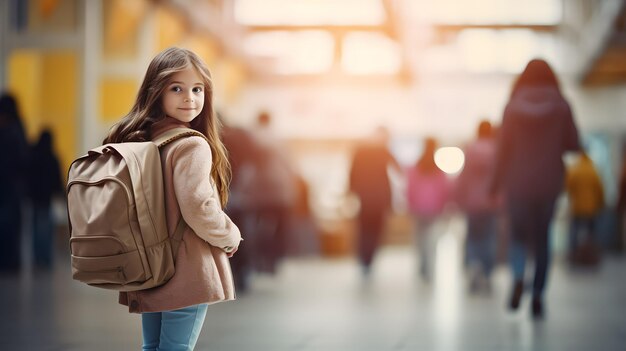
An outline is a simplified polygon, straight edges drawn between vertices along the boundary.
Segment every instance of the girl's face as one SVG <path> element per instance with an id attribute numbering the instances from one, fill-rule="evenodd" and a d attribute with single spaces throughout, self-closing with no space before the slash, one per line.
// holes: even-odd
<path id="1" fill-rule="evenodd" d="M 205 87 L 199 73 L 189 65 L 185 69 L 172 75 L 171 79 L 162 97 L 163 110 L 167 116 L 186 123 L 190 122 L 199 115 L 203 108 L 204 103 Z"/>

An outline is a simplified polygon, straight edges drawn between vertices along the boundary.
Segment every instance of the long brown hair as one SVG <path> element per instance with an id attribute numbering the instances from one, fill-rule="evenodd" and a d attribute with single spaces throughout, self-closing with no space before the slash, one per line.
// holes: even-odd
<path id="1" fill-rule="evenodd" d="M 189 50 L 175 47 L 164 50 L 156 55 L 149 65 L 133 106 L 130 112 L 111 128 L 103 143 L 112 143 L 146 141 L 151 139 L 150 129 L 153 124 L 162 120 L 166 117 L 162 107 L 162 95 L 171 79 L 172 75 L 185 69 L 190 66 L 194 68 L 202 78 L 205 88 L 204 107 L 200 113 L 190 124 L 191 128 L 198 131 L 207 137 L 211 149 L 213 162 L 211 176 L 216 184 L 223 208 L 228 200 L 228 191 L 231 175 L 226 149 L 220 137 L 221 124 L 213 109 L 213 91 L 211 75 L 206 65 L 196 54 Z"/>

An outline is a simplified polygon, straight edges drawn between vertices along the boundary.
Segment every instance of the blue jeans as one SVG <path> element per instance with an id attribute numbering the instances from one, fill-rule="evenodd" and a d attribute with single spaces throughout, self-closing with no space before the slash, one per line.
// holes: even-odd
<path id="1" fill-rule="evenodd" d="M 419 270 L 421 276 L 425 281 L 429 281 L 433 276 L 435 269 L 437 241 L 441 233 L 438 232 L 437 227 L 442 223 L 437 215 L 428 216 L 414 215 L 416 235 L 416 243 L 418 247 L 418 252 L 420 257 Z"/>
<path id="2" fill-rule="evenodd" d="M 468 230 L 466 244 L 466 257 L 467 265 L 476 262 L 480 264 L 485 276 L 489 277 L 493 269 L 495 261 L 495 250 L 496 220 L 496 215 L 488 213 L 482 214 L 468 214 Z"/>
<path id="3" fill-rule="evenodd" d="M 142 313 L 143 346 L 141 350 L 160 351 L 184 351 L 193 350 L 197 341 L 203 325 L 207 311 L 208 304 L 200 304 L 172 311 Z"/>
<path id="4" fill-rule="evenodd" d="M 510 260 L 515 281 L 523 281 L 526 261 L 526 257 L 534 252 L 535 260 L 535 269 L 533 289 L 533 295 L 537 298 L 541 298 L 545 288 L 550 259 L 549 236 L 549 229 L 554 210 L 555 201 L 550 200 L 528 201 L 523 201 L 510 199 L 508 204 L 512 237 L 510 251 Z"/>
<path id="5" fill-rule="evenodd" d="M 368 269 L 371 265 L 377 250 L 378 250 L 384 227 L 386 214 L 384 209 L 379 209 L 375 210 L 362 210 L 358 217 L 359 226 L 358 249 L 358 257 L 362 267 Z"/>
<path id="6" fill-rule="evenodd" d="M 582 230 L 584 236 L 586 240 L 594 242 L 596 239 L 596 216 L 573 216 L 570 221 L 569 246 L 569 252 L 572 253 L 578 248 L 581 243 L 580 236 Z"/>

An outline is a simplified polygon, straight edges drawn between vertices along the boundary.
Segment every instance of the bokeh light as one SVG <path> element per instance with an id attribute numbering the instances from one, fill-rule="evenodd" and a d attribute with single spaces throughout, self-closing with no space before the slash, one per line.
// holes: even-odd
<path id="1" fill-rule="evenodd" d="M 455 174 L 461 171 L 463 167 L 465 159 L 463 151 L 457 147 L 442 147 L 437 150 L 435 154 L 435 163 L 440 169 L 446 173 L 451 174 Z"/>

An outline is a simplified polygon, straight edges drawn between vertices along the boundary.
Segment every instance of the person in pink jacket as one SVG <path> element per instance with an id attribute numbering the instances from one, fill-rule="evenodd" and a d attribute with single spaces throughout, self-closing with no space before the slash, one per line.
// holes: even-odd
<path id="1" fill-rule="evenodd" d="M 441 218 L 451 197 L 451 183 L 446 175 L 435 163 L 435 153 L 438 147 L 436 139 L 429 137 L 424 140 L 424 149 L 423 153 L 414 166 L 409 168 L 407 174 L 407 196 L 409 211 L 413 215 L 416 226 L 416 241 L 419 248 L 420 264 L 419 268 L 422 279 L 427 282 L 431 279 L 434 271 L 436 244 L 440 234 L 437 230 L 443 222 Z"/>
<path id="2" fill-rule="evenodd" d="M 129 312 L 142 313 L 143 350 L 193 350 L 198 339 L 207 311 L 208 304 L 235 299 L 232 275 L 228 259 L 236 252 L 241 238 L 240 231 L 222 210 L 228 199 L 230 170 L 225 148 L 220 138 L 219 123 L 213 110 L 213 94 L 212 81 L 209 70 L 196 54 L 186 49 L 168 48 L 157 55 L 150 63 L 132 110 L 112 128 L 103 143 L 144 141 L 153 139 L 171 128 L 184 127 L 194 129 L 205 135 L 209 143 L 202 137 L 192 136 L 174 141 L 161 149 L 161 155 L 166 205 L 166 217 L 170 236 L 174 233 L 177 224 L 182 217 L 187 225 L 175 260 L 176 272 L 166 284 L 150 289 L 132 292 L 121 292 L 119 298 L 120 303 L 129 307 Z"/>

